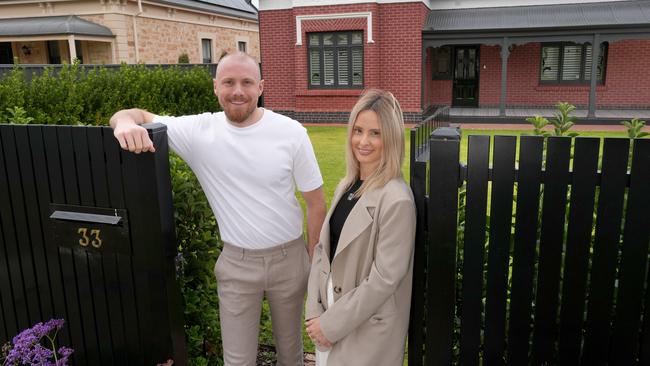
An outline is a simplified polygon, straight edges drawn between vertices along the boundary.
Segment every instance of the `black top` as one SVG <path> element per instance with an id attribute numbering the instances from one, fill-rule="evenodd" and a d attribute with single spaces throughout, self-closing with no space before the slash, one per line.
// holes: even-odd
<path id="1" fill-rule="evenodd" d="M 330 223 L 330 263 L 334 256 L 343 227 L 348 216 L 358 200 L 358 198 L 354 197 L 354 193 L 359 189 L 363 182 L 364 181 L 358 180 L 345 192 L 344 192 L 339 201 L 330 218 L 329 225 Z"/>

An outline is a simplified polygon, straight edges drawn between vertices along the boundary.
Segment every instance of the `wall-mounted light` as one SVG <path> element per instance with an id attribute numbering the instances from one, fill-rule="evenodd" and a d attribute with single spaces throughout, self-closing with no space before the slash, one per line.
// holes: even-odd
<path id="1" fill-rule="evenodd" d="M 23 45 L 21 48 L 22 52 L 25 56 L 30 55 L 31 55 L 32 50 L 31 47 L 27 46 L 28 45 Z"/>

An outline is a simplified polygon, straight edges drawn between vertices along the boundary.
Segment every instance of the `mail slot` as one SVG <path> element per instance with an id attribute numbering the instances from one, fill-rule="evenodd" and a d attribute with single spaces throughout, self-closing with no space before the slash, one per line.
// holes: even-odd
<path id="1" fill-rule="evenodd" d="M 50 223 L 56 244 L 63 247 L 91 250 L 130 255 L 131 253 L 129 242 L 129 231 L 127 213 L 126 209 L 108 208 L 55 204 L 50 204 Z"/>

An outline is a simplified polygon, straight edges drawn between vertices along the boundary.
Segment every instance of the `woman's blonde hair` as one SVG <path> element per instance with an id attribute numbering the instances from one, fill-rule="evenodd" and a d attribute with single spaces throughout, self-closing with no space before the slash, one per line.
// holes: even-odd
<path id="1" fill-rule="evenodd" d="M 339 184 L 343 190 L 349 189 L 359 177 L 360 171 L 359 162 L 352 151 L 351 140 L 357 116 L 362 112 L 368 110 L 375 112 L 379 120 L 380 134 L 383 147 L 379 164 L 376 170 L 366 178 L 361 186 L 355 193 L 355 197 L 360 197 L 363 193 L 373 189 L 382 187 L 394 178 L 402 176 L 402 165 L 404 158 L 404 129 L 403 114 L 400 106 L 393 94 L 387 91 L 373 89 L 365 92 L 356 103 L 351 112 L 348 124 L 348 130 L 346 146 L 346 174 Z"/>

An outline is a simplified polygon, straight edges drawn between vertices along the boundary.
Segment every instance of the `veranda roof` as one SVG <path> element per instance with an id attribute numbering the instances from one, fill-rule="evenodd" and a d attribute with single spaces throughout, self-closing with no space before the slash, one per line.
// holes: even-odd
<path id="1" fill-rule="evenodd" d="M 594 3 L 584 3 L 523 6 L 477 8 L 438 10 L 433 10 L 429 13 L 423 28 L 423 33 L 450 33 L 488 31 L 492 32 L 503 31 L 527 31 L 557 29 L 588 29 L 592 31 L 599 29 L 646 27 L 650 24 L 650 1 L 643 0 L 633 1 L 614 1 Z"/>
<path id="2" fill-rule="evenodd" d="M 246 0 L 153 0 L 155 1 L 164 4 L 176 6 L 180 6 L 198 10 L 216 13 L 228 16 L 244 18 L 252 20 L 258 20 L 257 9 Z"/>
<path id="3" fill-rule="evenodd" d="M 56 16 L 40 17 L 20 18 L 0 19 L 0 36 L 29 36 L 52 35 L 77 35 L 107 37 L 112 37 L 114 36 L 110 29 L 104 26 L 70 15 L 72 16 Z"/>

